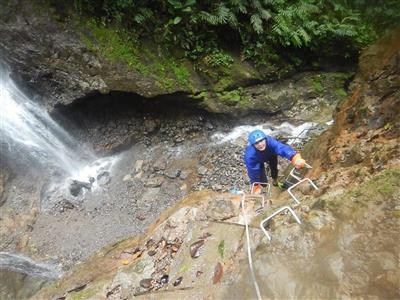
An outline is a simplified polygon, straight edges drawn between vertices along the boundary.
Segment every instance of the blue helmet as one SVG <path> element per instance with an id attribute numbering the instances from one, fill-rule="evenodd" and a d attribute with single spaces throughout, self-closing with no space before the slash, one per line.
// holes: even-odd
<path id="1" fill-rule="evenodd" d="M 267 138 L 266 134 L 261 130 L 255 130 L 251 132 L 248 137 L 248 142 L 252 145 L 253 145 L 258 142 L 262 140 Z"/>

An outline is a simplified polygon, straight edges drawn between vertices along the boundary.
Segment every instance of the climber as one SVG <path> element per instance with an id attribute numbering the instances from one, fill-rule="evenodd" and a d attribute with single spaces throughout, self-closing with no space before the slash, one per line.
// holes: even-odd
<path id="1" fill-rule="evenodd" d="M 265 170 L 264 163 L 268 163 L 271 173 L 274 187 L 278 185 L 278 155 L 291 161 L 294 166 L 298 169 L 303 168 L 306 163 L 299 153 L 287 145 L 282 143 L 271 137 L 266 135 L 262 130 L 253 130 L 248 137 L 248 144 L 245 150 L 244 159 L 250 181 L 252 185 L 252 193 L 260 194 L 262 190 L 262 186 L 258 184 L 253 185 L 254 182 L 268 182 Z"/>

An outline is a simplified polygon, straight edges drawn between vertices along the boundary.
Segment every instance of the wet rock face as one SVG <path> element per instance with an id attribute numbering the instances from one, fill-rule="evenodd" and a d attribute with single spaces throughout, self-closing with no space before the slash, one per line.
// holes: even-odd
<path id="1" fill-rule="evenodd" d="M 45 285 L 48 279 L 33 277 L 20 273 L 5 270 L 1 270 L 0 275 L 0 299 L 26 299 L 30 297 L 42 287 Z"/>
<path id="2" fill-rule="evenodd" d="M 349 96 L 336 109 L 334 126 L 320 137 L 313 146 L 308 149 L 309 157 L 315 160 L 315 175 L 322 170 L 328 170 L 338 165 L 345 168 L 350 167 L 355 167 L 359 170 L 347 175 L 349 180 L 347 184 L 353 181 L 359 181 L 367 170 L 372 173 L 382 171 L 385 165 L 395 165 L 399 163 L 398 158 L 400 154 L 399 144 L 400 134 L 400 107 L 399 103 L 400 95 L 400 71 L 399 67 L 400 53 L 400 30 L 396 30 L 363 52 L 360 58 L 360 70 L 351 84 Z M 335 184 L 336 175 L 330 174 L 330 183 Z"/>
<path id="3" fill-rule="evenodd" d="M 189 140 L 203 136 L 219 129 L 229 128 L 235 121 L 223 115 L 213 115 L 193 105 L 187 104 L 180 96 L 155 98 L 151 100 L 128 93 L 111 93 L 110 95 L 96 96 L 80 101 L 73 105 L 61 107 L 54 112 L 54 117 L 60 120 L 78 140 L 90 144 L 95 151 L 102 154 L 108 154 L 122 151 L 127 149 L 134 144 L 141 142 L 150 147 L 158 144 L 177 145 L 182 145 Z M 179 176 L 179 170 L 165 170 L 167 159 L 162 155 L 153 164 L 154 171 L 164 171 L 174 178 Z"/>
<path id="4" fill-rule="evenodd" d="M 29 87 L 38 92 L 49 107 L 53 107 L 57 104 L 68 104 L 73 101 L 93 93 L 106 93 L 110 90 L 122 90 L 135 92 L 144 96 L 154 96 L 161 93 L 159 88 L 152 79 L 141 75 L 135 71 L 129 70 L 123 65 L 112 64 L 94 54 L 81 40 L 79 34 L 73 26 L 67 22 L 59 22 L 53 21 L 56 15 L 53 10 L 28 1 L 21 3 L 15 3 L 18 1 L 10 1 L 6 4 L 2 4 L 2 9 L 0 27 L 0 35 L 2 42 L 0 46 L 2 57 L 11 67 L 17 81 L 24 83 L 28 82 Z"/>
<path id="5" fill-rule="evenodd" d="M 324 102 L 334 105 L 342 97 L 328 90 L 342 91 L 344 81 L 348 75 L 344 73 L 323 73 L 319 74 L 302 73 L 282 82 L 241 88 L 241 86 L 260 81 L 258 72 L 246 63 L 236 62 L 241 70 L 231 70 L 234 74 L 228 78 L 237 89 L 232 93 L 228 91 L 212 91 L 215 87 L 202 80 L 194 71 L 190 70 L 190 83 L 183 86 L 173 78 L 166 78 L 174 83 L 172 87 L 161 87 L 166 75 L 142 74 L 124 61 L 111 62 L 88 46 L 87 39 L 93 39 L 94 33 L 76 20 L 71 21 L 63 18 L 64 12 L 58 12 L 42 3 L 27 1 L 3 1 L 0 26 L 0 50 L 1 58 L 10 66 L 13 78 L 32 94 L 39 95 L 41 100 L 50 110 L 59 105 L 68 105 L 79 99 L 94 95 L 107 94 L 111 91 L 120 91 L 133 93 L 146 97 L 154 97 L 158 95 L 180 93 L 197 98 L 188 101 L 195 101 L 211 112 L 236 114 L 251 111 L 266 111 L 270 113 L 279 113 L 286 111 L 291 115 L 301 113 L 309 117 L 317 111 L 312 109 Z M 151 120 L 144 121 L 147 132 L 151 133 L 158 125 Z M 300 108 L 290 111 L 295 104 Z M 207 97 L 198 96 L 199 92 Z M 182 138 L 176 136 L 177 142 Z M 98 42 L 94 37 L 94 45 Z M 190 61 L 185 62 L 190 66 Z M 243 71 L 248 69 L 252 72 Z"/>

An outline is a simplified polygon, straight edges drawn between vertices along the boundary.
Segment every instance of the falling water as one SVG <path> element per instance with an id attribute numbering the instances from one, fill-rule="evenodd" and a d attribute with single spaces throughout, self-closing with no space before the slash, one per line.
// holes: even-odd
<path id="1" fill-rule="evenodd" d="M 35 277 L 39 277 L 52 279 L 59 278 L 62 276 L 60 265 L 40 262 L 36 262 L 30 258 L 22 254 L 5 252 L 0 252 L 0 270 L 7 270 L 15 272 L 22 273 Z"/>
<path id="2" fill-rule="evenodd" d="M 27 161 L 33 159 L 45 166 L 51 166 L 60 169 L 70 176 L 75 176 L 85 162 L 94 160 L 94 155 L 88 150 L 78 145 L 76 141 L 72 139 L 70 135 L 57 124 L 42 107 L 32 101 L 20 91 L 4 70 L 0 70 L 0 135 L 2 148 L 12 154 L 14 159 L 23 159 Z"/>

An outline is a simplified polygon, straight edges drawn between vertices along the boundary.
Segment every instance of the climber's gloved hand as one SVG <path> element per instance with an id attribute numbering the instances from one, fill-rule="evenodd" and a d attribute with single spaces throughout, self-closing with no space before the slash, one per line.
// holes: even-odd
<path id="1" fill-rule="evenodd" d="M 296 153 L 293 157 L 291 161 L 293 165 L 294 165 L 296 169 L 300 169 L 305 167 L 306 161 L 302 158 L 300 153 Z"/>
<path id="2" fill-rule="evenodd" d="M 254 184 L 251 191 L 252 194 L 261 194 L 262 190 L 262 186 L 259 184 Z"/>

